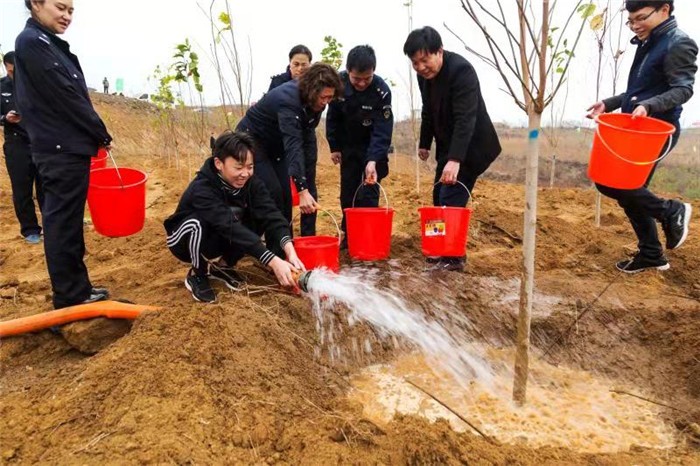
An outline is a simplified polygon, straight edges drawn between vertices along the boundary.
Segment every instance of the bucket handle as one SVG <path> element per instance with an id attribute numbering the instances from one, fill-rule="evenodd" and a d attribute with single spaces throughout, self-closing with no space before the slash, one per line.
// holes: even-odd
<path id="1" fill-rule="evenodd" d="M 466 186 L 466 185 L 458 180 L 456 180 L 456 184 L 458 184 L 462 186 L 467 192 L 469 196 L 469 199 L 467 205 L 471 202 L 473 208 L 474 203 L 473 196 L 469 189 Z M 440 181 L 439 181 L 433 185 L 433 187 L 437 186 L 439 184 L 444 184 Z"/>
<path id="2" fill-rule="evenodd" d="M 380 191 L 383 195 L 385 199 L 386 207 L 387 212 L 389 209 L 389 204 L 387 194 L 385 190 L 381 185 L 380 183 L 376 182 L 375 184 L 380 187 Z M 356 190 L 353 197 L 352 206 L 354 209 L 355 205 L 356 197 L 359 191 L 364 185 L 364 181 L 360 183 L 360 184 Z"/>
<path id="3" fill-rule="evenodd" d="M 337 231 L 338 242 L 340 245 L 341 239 L 341 231 L 338 223 L 334 216 L 327 210 L 323 209 L 318 209 L 317 212 L 324 213 L 328 215 L 330 217 L 333 222 L 335 226 Z M 296 214 L 295 214 L 290 222 L 290 229 L 293 228 L 294 221 L 298 218 L 300 214 L 298 213 Z"/>
<path id="4" fill-rule="evenodd" d="M 119 168 L 113 156 L 112 155 L 111 150 L 107 149 L 105 149 L 115 168 L 117 175 L 119 179 L 122 190 L 126 189 L 125 188 L 123 180 L 121 176 Z"/>
<path id="5" fill-rule="evenodd" d="M 657 163 L 661 161 L 669 155 L 672 149 L 672 141 L 673 133 L 669 135 L 668 141 L 666 145 L 666 149 L 663 155 L 656 159 L 652 161 L 648 162 L 643 162 L 628 160 L 627 158 L 623 157 L 613 150 L 607 143 L 602 136 L 600 132 L 600 125 L 598 125 L 596 131 L 598 138 L 605 148 L 613 155 L 619 159 L 630 164 L 640 166 L 652 165 Z"/>

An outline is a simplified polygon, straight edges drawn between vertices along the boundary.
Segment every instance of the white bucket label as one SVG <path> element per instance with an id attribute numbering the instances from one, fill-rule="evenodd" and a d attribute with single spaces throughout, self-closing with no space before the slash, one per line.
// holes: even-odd
<path id="1" fill-rule="evenodd" d="M 445 236 L 446 232 L 445 221 L 441 219 L 437 219 L 431 220 L 426 221 L 424 228 L 425 237 Z"/>

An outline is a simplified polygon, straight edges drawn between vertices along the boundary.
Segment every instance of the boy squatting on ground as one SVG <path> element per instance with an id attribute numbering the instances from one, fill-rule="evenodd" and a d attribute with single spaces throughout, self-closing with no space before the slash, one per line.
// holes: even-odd
<path id="1" fill-rule="evenodd" d="M 276 206 L 262 181 L 253 176 L 254 143 L 252 137 L 245 133 L 226 131 L 216 139 L 212 157 L 208 158 L 183 194 L 175 212 L 163 222 L 167 233 L 167 245 L 175 257 L 192 265 L 184 283 L 196 301 L 215 303 L 216 297 L 208 278 L 219 280 L 232 290 L 238 289 L 243 279 L 233 268 L 244 255 L 250 255 L 271 268 L 280 284 L 291 287 L 296 283 L 292 274 L 305 269 L 293 246 L 289 224 Z M 264 232 L 269 244 L 279 244 L 287 257 L 286 261 L 272 253 L 260 239 Z"/>

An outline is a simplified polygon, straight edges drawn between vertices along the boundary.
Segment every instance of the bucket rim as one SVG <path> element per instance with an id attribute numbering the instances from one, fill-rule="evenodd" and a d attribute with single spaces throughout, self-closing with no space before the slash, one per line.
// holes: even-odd
<path id="1" fill-rule="evenodd" d="M 420 212 L 427 210 L 441 209 L 442 210 L 465 210 L 471 212 L 475 211 L 474 210 L 474 209 L 470 207 L 466 207 L 446 206 L 423 206 L 416 209 Z"/>
<path id="2" fill-rule="evenodd" d="M 387 214 L 395 211 L 393 207 L 387 207 L 352 207 L 344 208 L 343 211 L 347 213 L 348 211 L 357 212 L 379 212 Z"/>
<path id="3" fill-rule="evenodd" d="M 301 236 L 292 238 L 293 243 L 302 242 L 311 242 L 307 240 L 317 240 L 319 239 L 324 241 L 328 241 L 328 245 L 338 246 L 338 237 L 334 236 L 326 235 L 314 235 L 312 236 Z M 296 243 L 295 246 L 296 248 Z"/>
<path id="4" fill-rule="evenodd" d="M 614 117 L 618 117 L 621 115 L 628 115 L 631 119 L 631 114 L 619 113 L 608 113 L 595 116 L 595 121 L 600 125 L 619 131 L 636 134 L 661 135 L 667 136 L 676 132 L 675 126 L 665 121 L 650 117 L 638 117 L 636 118 L 648 119 L 667 127 L 667 130 L 663 131 L 643 131 L 625 128 L 621 128 L 606 121 L 604 121 L 609 115 L 613 115 Z"/>
<path id="5" fill-rule="evenodd" d="M 110 170 L 115 171 L 119 170 L 121 173 L 125 170 L 133 172 L 137 172 L 143 175 L 143 179 L 139 181 L 133 183 L 114 186 L 110 185 L 110 186 L 94 183 L 92 176 L 90 179 L 89 186 L 101 189 L 118 189 L 120 190 L 145 184 L 148 179 L 149 175 L 145 172 L 141 170 L 127 167 L 122 167 L 118 168 L 112 167 L 104 167 L 91 170 L 91 173 L 96 173 L 102 171 Z"/>

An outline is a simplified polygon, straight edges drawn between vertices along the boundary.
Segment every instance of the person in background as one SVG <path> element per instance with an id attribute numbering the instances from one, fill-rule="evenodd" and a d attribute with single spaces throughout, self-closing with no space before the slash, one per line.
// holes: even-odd
<path id="1" fill-rule="evenodd" d="M 175 257 L 192 265 L 185 280 L 185 285 L 196 301 L 212 303 L 217 298 L 210 284 L 210 278 L 223 282 L 230 289 L 237 291 L 245 279 L 233 268 L 244 255 L 250 255 L 272 270 L 281 285 L 291 287 L 295 286 L 294 273 L 305 270 L 297 255 L 292 242 L 289 224 L 277 207 L 261 180 L 254 176 L 254 140 L 246 133 L 226 131 L 214 143 L 213 156 L 207 159 L 182 196 L 175 212 L 163 222 L 167 233 L 167 245 Z M 288 261 L 270 251 L 260 239 L 263 232 L 269 245 L 274 243 L 283 251 Z M 211 260 L 221 257 L 218 261 Z"/>
<path id="2" fill-rule="evenodd" d="M 678 28 L 673 12 L 673 1 L 652 1 L 628 0 L 625 5 L 629 15 L 627 23 L 636 36 L 630 41 L 638 47 L 630 71 L 626 92 L 596 103 L 588 108 L 589 118 L 618 109 L 635 117 L 652 117 L 671 123 L 676 129 L 670 144 L 663 148 L 662 154 L 674 147 L 681 133 L 679 121 L 683 106 L 692 96 L 697 64 L 698 47 L 694 41 Z M 626 273 L 637 273 L 649 269 L 668 270 L 670 266 L 658 237 L 657 221 L 661 223 L 666 239 L 666 250 L 673 250 L 681 246 L 687 238 L 692 209 L 690 204 L 658 197 L 648 189 L 656 167 L 655 166 L 643 187 L 630 190 L 613 188 L 596 184 L 597 189 L 604 195 L 616 200 L 624 210 L 638 239 L 638 251 L 633 258 L 618 261 L 615 268 Z"/>
<path id="3" fill-rule="evenodd" d="M 326 105 L 341 94 L 343 90 L 340 78 L 336 70 L 329 65 L 322 63 L 315 63 L 299 79 L 290 81 L 265 94 L 262 99 L 249 109 L 237 126 L 236 130 L 251 133 L 257 144 L 255 153 L 256 175 L 261 178 L 288 222 L 292 221 L 292 202 L 290 184 L 290 175 L 299 194 L 300 202 L 300 211 L 313 219 L 314 226 L 317 207 L 315 179 L 317 158 L 317 141 L 315 131 Z M 272 251 L 279 255 L 283 254 L 276 245 L 272 245 Z M 307 234 L 314 235 L 315 231 L 306 230 Z"/>
<path id="4" fill-rule="evenodd" d="M 289 63 L 285 72 L 272 77 L 268 91 L 272 90 L 277 87 L 291 80 L 298 80 L 311 65 L 312 58 L 312 54 L 308 47 L 300 44 L 293 47 L 289 53 Z M 316 214 L 308 214 L 302 213 L 300 217 L 300 230 L 301 236 L 311 236 L 315 234 L 316 218 Z M 307 180 L 315 180 L 316 160 L 312 159 L 305 160 L 306 176 Z M 317 199 L 317 190 L 314 182 L 309 185 L 309 191 L 313 198 Z"/>
<path id="5" fill-rule="evenodd" d="M 340 203 L 342 208 L 357 207 L 377 207 L 379 200 L 379 188 L 375 185 L 388 175 L 388 156 L 393 130 L 393 119 L 390 88 L 381 77 L 375 74 L 376 58 L 373 48 L 368 45 L 361 45 L 353 48 L 347 55 L 346 71 L 340 73 L 344 86 L 342 98 L 330 103 L 326 120 L 326 134 L 330 147 L 333 164 L 340 164 Z M 347 232 L 345 215 L 343 212 L 342 229 L 345 235 L 341 243 L 341 249 L 347 248 Z"/>
<path id="6" fill-rule="evenodd" d="M 104 77 L 103 82 L 102 80 L 104 94 L 108 94 L 109 92 L 109 82 L 107 78 L 108 77 Z"/>
<path id="7" fill-rule="evenodd" d="M 7 169 L 11 184 L 14 209 L 20 225 L 20 232 L 25 241 L 31 244 L 38 244 L 41 240 L 41 230 L 37 217 L 33 197 L 35 188 L 39 206 L 43 205 L 43 191 L 36 167 L 32 161 L 29 137 L 22 124 L 22 117 L 16 110 L 14 99 L 14 52 L 8 52 L 3 57 L 3 63 L 8 74 L 0 80 L 0 123 L 4 128 L 4 140 L 3 149 Z"/>
<path id="8" fill-rule="evenodd" d="M 471 64 L 460 55 L 444 50 L 440 35 L 434 28 L 427 26 L 409 33 L 403 48 L 404 54 L 411 60 L 413 68 L 417 72 L 422 99 L 421 123 L 418 156 L 425 161 L 429 156 L 433 138 L 436 143 L 436 156 L 437 164 L 433 192 L 433 206 L 444 206 L 465 207 L 478 177 L 485 171 L 502 151 L 498 136 L 487 111 L 476 72 Z M 427 258 L 436 268 L 461 271 L 464 267 L 465 257 Z"/>
<path id="9" fill-rule="evenodd" d="M 15 56 L 15 81 L 16 103 L 31 142 L 32 158 L 37 167 L 44 193 L 42 209 L 45 255 L 52 286 L 54 307 L 59 308 L 107 299 L 109 295 L 107 289 L 93 287 L 83 258 L 85 253 L 83 218 L 87 196 L 91 157 L 96 155 L 99 147 L 110 148 L 112 139 L 103 122 L 93 107 L 78 58 L 70 52 L 69 44 L 57 36 L 64 33 L 72 22 L 74 10 L 73 0 L 25 0 L 25 5 L 31 14 L 24 29 L 16 39 Z"/>
<path id="10" fill-rule="evenodd" d="M 271 77 L 271 81 L 268 91 L 269 91 L 291 80 L 298 80 L 303 73 L 310 67 L 312 60 L 312 54 L 309 48 L 300 44 L 292 48 L 289 53 L 289 63 L 285 72 L 279 74 Z"/>

